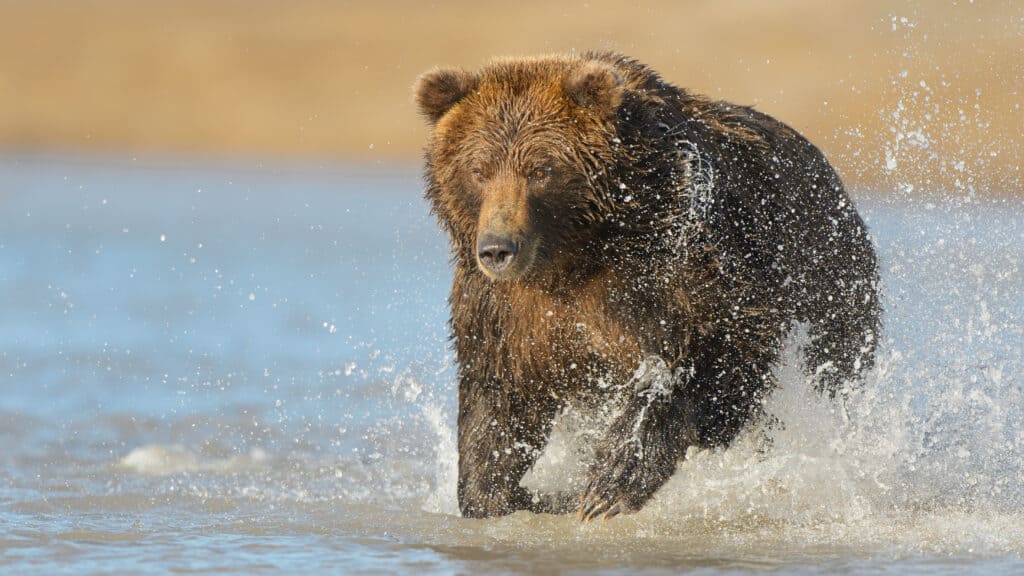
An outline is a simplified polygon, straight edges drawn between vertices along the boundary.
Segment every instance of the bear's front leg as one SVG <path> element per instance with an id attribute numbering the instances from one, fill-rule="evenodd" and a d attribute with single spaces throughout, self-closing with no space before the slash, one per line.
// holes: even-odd
<path id="1" fill-rule="evenodd" d="M 535 497 L 519 484 L 526 472 L 534 463 L 545 444 L 558 406 L 550 399 L 526 399 L 510 391 L 500 383 L 489 382 L 481 384 L 464 376 L 459 384 L 458 449 L 459 453 L 458 490 L 459 505 L 463 516 L 478 518 L 506 515 L 518 510 L 546 512 L 555 505 L 551 497 Z"/>
<path id="2" fill-rule="evenodd" d="M 579 519 L 589 521 L 600 516 L 607 519 L 624 512 L 636 511 L 669 479 L 688 446 L 696 441 L 696 430 L 684 396 L 685 386 L 693 372 L 685 368 L 671 369 L 663 359 L 657 356 L 648 356 L 641 364 L 627 386 L 629 398 L 598 447 L 596 461 L 590 466 L 589 481 L 582 495 L 579 510 Z"/>

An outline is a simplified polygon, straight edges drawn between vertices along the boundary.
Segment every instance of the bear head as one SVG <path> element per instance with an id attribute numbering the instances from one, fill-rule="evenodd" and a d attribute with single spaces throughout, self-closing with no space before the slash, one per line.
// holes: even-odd
<path id="1" fill-rule="evenodd" d="M 475 73 L 452 69 L 437 69 L 424 74 L 415 86 L 415 102 L 433 129 L 426 151 L 427 197 L 443 226 L 450 233 L 456 258 L 496 281 L 528 281 L 548 279 L 584 268 L 610 211 L 607 170 L 613 164 L 617 144 L 616 118 L 629 90 L 618 69 L 610 62 L 573 56 L 498 61 Z"/>

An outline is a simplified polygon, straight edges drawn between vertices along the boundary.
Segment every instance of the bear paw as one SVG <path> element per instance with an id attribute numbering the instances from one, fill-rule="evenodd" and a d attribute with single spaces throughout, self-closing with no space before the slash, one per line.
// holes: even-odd
<path id="1" fill-rule="evenodd" d="M 580 521 L 590 522 L 599 517 L 605 521 L 621 513 L 637 512 L 649 495 L 644 488 L 643 474 L 644 470 L 642 449 L 636 443 L 628 442 L 618 447 L 607 451 L 592 465 L 588 484 L 581 497 L 578 515 Z"/>

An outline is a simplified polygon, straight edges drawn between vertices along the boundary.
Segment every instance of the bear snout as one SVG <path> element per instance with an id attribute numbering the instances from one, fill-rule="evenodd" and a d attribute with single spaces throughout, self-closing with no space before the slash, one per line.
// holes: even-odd
<path id="1" fill-rule="evenodd" d="M 490 272 L 496 275 L 506 270 L 511 266 L 519 251 L 519 243 L 510 238 L 493 234 L 486 234 L 480 237 L 477 246 L 479 264 L 486 272 Z"/>

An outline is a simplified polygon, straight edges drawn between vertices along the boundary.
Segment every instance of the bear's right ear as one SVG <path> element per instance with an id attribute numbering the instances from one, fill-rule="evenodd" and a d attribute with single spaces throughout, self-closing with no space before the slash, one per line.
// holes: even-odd
<path id="1" fill-rule="evenodd" d="M 462 70 L 448 69 L 436 69 L 422 75 L 418 80 L 414 88 L 415 100 L 422 114 L 427 117 L 431 124 L 436 124 L 446 112 L 475 89 L 478 79 L 473 75 Z"/>

